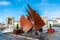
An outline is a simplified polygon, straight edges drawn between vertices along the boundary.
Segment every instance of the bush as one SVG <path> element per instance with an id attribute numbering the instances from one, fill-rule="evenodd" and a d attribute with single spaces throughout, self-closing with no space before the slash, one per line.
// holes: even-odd
<path id="1" fill-rule="evenodd" d="M 49 23 L 50 29 L 52 29 L 52 25 L 50 24 Z"/>
<path id="2" fill-rule="evenodd" d="M 19 30 L 19 25 L 17 23 L 16 29 Z"/>

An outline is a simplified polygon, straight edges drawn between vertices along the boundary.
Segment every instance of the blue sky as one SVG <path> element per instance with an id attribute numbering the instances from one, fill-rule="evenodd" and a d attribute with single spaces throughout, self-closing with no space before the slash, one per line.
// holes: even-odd
<path id="1" fill-rule="evenodd" d="M 27 15 L 26 9 L 27 7 L 27 2 L 34 10 L 38 11 L 36 12 L 40 14 L 39 15 L 48 17 L 48 19 L 53 19 L 58 17 L 59 19 L 60 15 L 60 0 L 0 0 L 0 22 L 3 23 L 1 22 L 6 22 L 6 17 L 11 16 L 13 16 L 15 19 L 15 21 L 20 19 L 20 16 L 23 15 Z"/>

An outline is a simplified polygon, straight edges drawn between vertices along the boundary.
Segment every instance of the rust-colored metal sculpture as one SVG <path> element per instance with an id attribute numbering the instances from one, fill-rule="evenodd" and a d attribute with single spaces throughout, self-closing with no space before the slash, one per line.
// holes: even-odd
<path id="1" fill-rule="evenodd" d="M 20 20 L 20 24 L 22 28 L 25 33 L 29 31 L 32 27 L 32 24 L 29 20 L 29 19 L 23 16 L 21 16 Z"/>
<path id="2" fill-rule="evenodd" d="M 34 11 L 28 4 L 28 7 L 30 11 L 31 12 L 27 14 L 31 15 L 31 19 L 34 23 L 33 26 L 34 24 L 35 32 L 41 29 L 45 24 L 45 23 L 42 19 L 37 13 L 38 12 Z"/>
<path id="3" fill-rule="evenodd" d="M 24 32 L 28 32 L 32 27 L 36 29 L 33 30 L 36 32 L 42 28 L 45 24 L 43 20 L 42 19 L 35 10 L 34 10 L 28 5 L 29 10 L 26 9 L 26 10 L 28 13 L 28 14 L 27 18 L 23 16 L 21 16 L 20 20 L 20 24 Z"/>

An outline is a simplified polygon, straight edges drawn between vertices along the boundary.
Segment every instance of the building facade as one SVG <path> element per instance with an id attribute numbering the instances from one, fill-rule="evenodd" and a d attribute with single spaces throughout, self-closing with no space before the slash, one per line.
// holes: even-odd
<path id="1" fill-rule="evenodd" d="M 6 25 L 9 26 L 9 25 L 14 26 L 14 17 L 7 17 L 6 20 Z"/>

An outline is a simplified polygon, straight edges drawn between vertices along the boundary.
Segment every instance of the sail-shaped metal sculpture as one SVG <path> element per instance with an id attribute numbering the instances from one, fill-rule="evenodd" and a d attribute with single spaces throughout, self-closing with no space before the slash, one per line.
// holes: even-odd
<path id="1" fill-rule="evenodd" d="M 37 31 L 41 29 L 45 24 L 45 23 L 42 19 L 37 13 L 38 12 L 34 11 L 28 4 L 29 12 L 31 12 L 27 14 L 31 15 L 31 19 L 34 23 L 33 26 L 34 24 L 35 31 Z"/>
<path id="2" fill-rule="evenodd" d="M 20 20 L 20 24 L 22 28 L 25 33 L 29 31 L 32 27 L 32 24 L 29 20 L 29 19 L 24 16 L 21 16 Z"/>
<path id="3" fill-rule="evenodd" d="M 39 14 L 28 5 L 29 11 L 26 9 L 26 11 L 27 11 L 29 15 L 28 14 L 27 19 L 25 16 L 21 16 L 20 20 L 20 24 L 24 32 L 28 32 L 32 27 L 36 29 L 33 30 L 36 32 L 42 28 L 45 24 L 45 23 L 40 16 L 41 15 L 37 15 Z"/>

